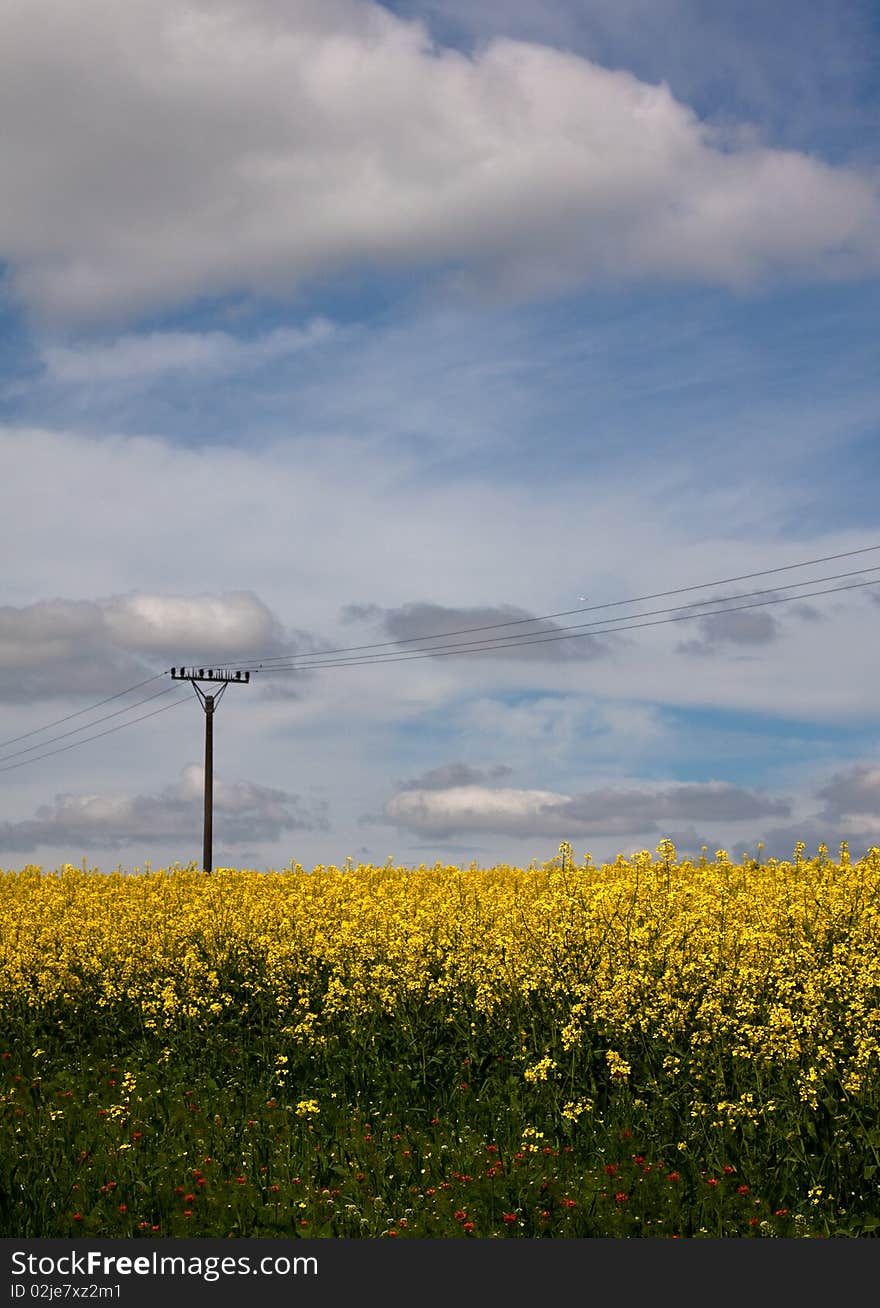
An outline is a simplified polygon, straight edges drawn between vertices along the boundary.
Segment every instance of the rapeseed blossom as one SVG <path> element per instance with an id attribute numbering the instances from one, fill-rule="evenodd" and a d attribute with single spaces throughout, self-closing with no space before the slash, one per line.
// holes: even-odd
<path id="1" fill-rule="evenodd" d="M 273 1032 L 275 1084 L 284 1084 L 289 1054 L 320 1050 L 369 1028 L 367 1021 L 418 1022 L 431 1012 L 441 1023 L 471 1032 L 487 1024 L 519 1045 L 519 1075 L 535 1092 L 559 1085 L 559 1116 L 574 1123 L 591 1112 L 595 1085 L 576 1080 L 595 1050 L 592 1075 L 641 1097 L 668 1088 L 691 1096 L 689 1115 L 716 1129 L 739 1130 L 767 1119 L 775 1099 L 755 1088 L 788 1076 L 801 1103 L 815 1108 L 831 1085 L 853 1100 L 874 1092 L 880 1064 L 880 849 L 854 862 L 844 846 L 836 863 L 822 850 L 811 860 L 800 841 L 790 862 L 733 862 L 723 849 L 712 860 L 680 861 L 670 840 L 603 865 L 575 864 L 568 841 L 559 846 L 563 857 L 527 867 L 425 866 L 321 865 L 308 872 L 299 863 L 271 874 L 225 868 L 208 877 L 192 866 L 127 875 L 94 873 L 68 864 L 53 874 L 34 866 L 0 873 L 0 1011 L 59 1026 L 84 1012 L 121 1025 L 134 1022 L 165 1044 L 182 1030 L 195 1034 L 260 1016 L 261 1028 Z M 121 1116 L 135 1086 L 124 1081 L 108 1112 Z M 541 1029 L 523 1018 L 540 1010 Z"/>

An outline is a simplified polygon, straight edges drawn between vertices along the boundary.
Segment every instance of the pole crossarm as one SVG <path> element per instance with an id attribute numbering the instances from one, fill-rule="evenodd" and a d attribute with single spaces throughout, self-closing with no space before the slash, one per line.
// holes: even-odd
<path id="1" fill-rule="evenodd" d="M 228 683 L 234 682 L 247 684 L 250 679 L 250 672 L 237 670 L 233 671 L 227 668 L 190 668 L 182 667 L 172 667 L 170 671 L 172 679 L 190 681 L 194 683 L 201 681 Z"/>
<path id="2" fill-rule="evenodd" d="M 204 818 L 203 841 L 203 871 L 210 873 L 212 869 L 213 798 L 213 720 L 215 708 L 229 684 L 247 684 L 250 679 L 250 671 L 231 670 L 227 668 L 199 668 L 182 666 L 170 668 L 172 679 L 191 682 L 205 712 Z M 219 686 L 217 692 L 203 690 L 199 683 L 207 683 L 211 686 Z"/>

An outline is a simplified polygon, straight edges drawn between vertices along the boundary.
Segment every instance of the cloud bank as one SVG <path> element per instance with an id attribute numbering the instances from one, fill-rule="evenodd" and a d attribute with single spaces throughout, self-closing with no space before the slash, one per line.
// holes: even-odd
<path id="1" fill-rule="evenodd" d="M 0 850 L 21 851 L 44 846 L 75 849 L 85 845 L 114 850 L 144 842 L 149 849 L 162 841 L 195 846 L 202 838 L 204 770 L 194 763 L 183 769 L 178 783 L 154 795 L 116 796 L 65 793 L 57 795 L 51 805 L 40 806 L 29 820 L 0 823 Z M 213 831 L 216 840 L 235 846 L 276 841 L 287 831 L 327 829 L 328 824 L 322 802 L 305 803 L 299 795 L 250 782 L 215 779 L 213 790 Z"/>
<path id="2" fill-rule="evenodd" d="M 281 624 L 254 593 L 239 591 L 216 595 L 178 596 L 139 592 L 96 600 L 46 600 L 22 607 L 0 607 L 0 701 L 27 701 L 86 693 L 98 695 L 117 689 L 122 682 L 138 680 L 160 670 L 161 665 L 199 659 L 208 650 L 216 661 L 271 653 L 280 646 L 283 636 Z"/>
<path id="3" fill-rule="evenodd" d="M 524 661 L 576 662 L 610 656 L 620 639 L 613 635 L 602 637 L 584 633 L 567 635 L 563 625 L 551 620 L 531 616 L 523 609 L 513 605 L 454 607 L 422 601 L 387 609 L 369 604 L 347 605 L 341 614 L 343 622 L 372 621 L 386 635 L 400 644 L 399 654 L 431 649 L 448 650 L 460 646 L 470 654 Z"/>
<path id="4" fill-rule="evenodd" d="M 425 28 L 367 0 L 248 0 L 134 0 L 112 7 L 103 0 L 15 0 L 6 8 L 0 66 L 1 164 L 4 180 L 0 249 L 17 295 L 33 310 L 53 318 L 125 317 L 209 295 L 288 292 L 345 269 L 429 266 L 455 281 L 507 296 L 562 289 L 597 278 L 679 278 L 739 287 L 779 272 L 819 278 L 858 275 L 880 269 L 880 207 L 874 178 L 854 167 L 830 166 L 800 151 L 767 148 L 703 122 L 665 86 L 535 42 L 496 38 L 472 55 L 434 45 Z"/>
<path id="5" fill-rule="evenodd" d="M 811 812 L 809 798 L 798 807 L 805 809 L 797 819 L 781 824 L 778 818 L 795 817 L 791 800 L 719 781 L 600 787 L 571 796 L 552 791 L 506 788 L 488 785 L 492 774 L 458 763 L 439 768 L 400 786 L 385 806 L 381 820 L 404 832 L 435 839 L 479 833 L 534 839 L 609 838 L 622 841 L 669 836 L 681 852 L 696 854 L 703 844 L 716 845 L 720 839 L 710 831 L 723 826 L 729 843 L 732 829 L 745 822 L 742 837 L 732 837 L 735 850 L 763 845 L 763 858 L 789 859 L 797 842 L 803 841 L 811 854 L 823 842 L 834 856 L 843 840 L 856 858 L 880 841 L 880 767 L 860 762 L 839 770 L 814 789 Z M 711 834 L 697 835 L 698 827 Z"/>
<path id="6" fill-rule="evenodd" d="M 787 815 L 791 809 L 789 802 L 719 781 L 624 789 L 604 787 L 573 796 L 548 791 L 492 787 L 476 784 L 454 784 L 444 788 L 403 788 L 384 807 L 384 819 L 400 828 L 435 837 L 472 832 L 489 832 L 500 835 L 551 838 L 591 836 L 624 837 L 663 829 L 671 823 L 754 820 Z"/>

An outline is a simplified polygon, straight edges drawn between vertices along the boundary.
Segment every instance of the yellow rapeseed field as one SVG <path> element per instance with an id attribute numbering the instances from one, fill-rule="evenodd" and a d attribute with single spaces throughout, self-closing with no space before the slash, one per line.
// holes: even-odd
<path id="1" fill-rule="evenodd" d="M 563 842 L 557 857 L 525 867 L 336 865 L 263 872 L 225 868 L 209 875 L 192 866 L 109 874 L 73 867 L 0 872 L 0 1169 L 19 1179 L 0 1193 L 0 1230 L 7 1234 L 300 1234 L 402 1236 L 865 1235 L 880 1229 L 880 848 L 859 859 L 796 845 L 791 860 L 732 859 L 723 850 L 688 861 L 665 839 L 655 848 L 597 866 Z"/>
<path id="2" fill-rule="evenodd" d="M 209 876 L 190 866 L 130 875 L 65 868 L 52 874 L 35 867 L 0 874 L 0 1012 L 8 1019 L 89 1012 L 142 1025 L 145 1033 L 208 1029 L 220 1019 L 273 1014 L 286 1041 L 318 1047 L 331 1036 L 349 1035 L 378 1013 L 405 1023 L 426 1010 L 457 1026 L 490 1021 L 500 1029 L 522 1028 L 523 1076 L 533 1083 L 558 1077 L 560 1063 L 586 1043 L 601 1046 L 612 1078 L 638 1092 L 640 1079 L 690 1085 L 694 1112 L 733 1124 L 758 1114 L 753 1089 L 771 1069 L 795 1074 L 801 1103 L 815 1107 L 823 1084 L 852 1097 L 875 1082 L 880 1061 L 880 849 L 854 862 L 843 845 L 835 862 L 823 847 L 810 859 L 799 844 L 791 861 L 732 861 L 722 849 L 711 859 L 679 862 L 670 841 L 597 868 L 587 854 L 579 866 L 564 842 L 560 858 L 527 867 L 324 865 L 265 873 L 224 868 Z M 590 1106 L 573 1093 L 563 1108 L 573 1121 Z M 724 1094 L 741 1080 L 752 1088 L 733 1099 Z M 540 1030 L 526 1019 L 541 1012 Z"/>

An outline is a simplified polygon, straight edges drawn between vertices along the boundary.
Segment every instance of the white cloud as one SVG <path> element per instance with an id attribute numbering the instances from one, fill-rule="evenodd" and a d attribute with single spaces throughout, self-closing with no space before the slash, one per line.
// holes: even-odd
<path id="1" fill-rule="evenodd" d="M 123 795 L 68 793 L 56 795 L 52 804 L 40 806 L 31 819 L 0 823 L 0 851 L 29 850 L 40 847 L 79 848 L 84 842 L 97 848 L 118 849 L 142 841 L 155 844 L 172 841 L 189 845 L 199 842 L 203 817 L 203 771 L 197 764 L 184 768 L 177 786 L 168 786 L 157 794 Z M 276 842 L 285 831 L 325 829 L 327 825 L 324 805 L 304 802 L 300 796 L 251 782 L 228 782 L 215 777 L 213 789 L 213 829 L 218 841 L 233 845 Z"/>
<path id="2" fill-rule="evenodd" d="M 229 658 L 263 651 L 280 643 L 282 633 L 279 621 L 256 595 L 246 592 L 233 592 L 228 594 L 168 596 L 136 593 L 99 602 L 110 637 L 121 646 L 145 652 L 164 652 L 176 647 L 189 654 L 217 651 L 215 656 Z"/>
<path id="3" fill-rule="evenodd" d="M 392 797 L 385 806 L 384 814 L 387 820 L 397 826 L 425 834 L 443 835 L 468 831 L 488 831 L 522 835 L 545 834 L 560 831 L 560 811 L 568 802 L 566 797 L 547 791 L 535 790 L 491 789 L 480 786 L 457 786 L 441 790 L 405 790 Z"/>
<path id="4" fill-rule="evenodd" d="M 25 701 L 38 698 L 101 693 L 157 671 L 157 661 L 184 661 L 210 654 L 212 658 L 226 660 L 275 652 L 282 640 L 282 626 L 262 601 L 249 591 L 212 595 L 170 595 L 137 593 L 94 600 L 42 600 L 26 606 L 0 607 L 0 699 Z"/>
<path id="5" fill-rule="evenodd" d="M 46 345 L 41 352 L 50 380 L 62 383 L 106 383 L 156 380 L 172 374 L 227 375 L 267 364 L 328 340 L 334 333 L 334 327 L 325 319 L 315 319 L 302 329 L 280 328 L 251 340 L 244 340 L 223 331 L 197 332 L 169 331 L 122 335 L 106 342 L 70 346 Z"/>
<path id="6" fill-rule="evenodd" d="M 880 841 L 880 768 L 860 762 L 844 768 L 813 789 L 813 800 L 804 795 L 799 801 L 723 782 L 630 784 L 623 786 L 601 786 L 572 796 L 550 791 L 492 787 L 480 783 L 461 784 L 456 768 L 435 769 L 421 788 L 406 782 L 385 805 L 382 819 L 402 832 L 438 839 L 483 832 L 508 839 L 594 839 L 602 841 L 607 858 L 611 841 L 622 852 L 663 836 L 670 837 L 682 856 L 697 854 L 703 844 L 715 849 L 720 843 L 735 852 L 763 843 L 763 857 L 790 858 L 796 842 L 803 841 L 811 854 L 821 842 L 835 855 L 840 842 L 846 839 L 855 858 Z M 697 834 L 707 828 L 712 835 Z"/>
<path id="7" fill-rule="evenodd" d="M 692 821 L 729 822 L 789 814 L 791 806 L 787 800 L 772 798 L 722 782 L 712 781 L 704 783 L 674 784 L 662 787 L 603 788 L 573 796 L 540 790 L 495 788 L 478 785 L 455 785 L 439 789 L 403 789 L 391 798 L 385 806 L 384 815 L 389 822 L 421 833 L 441 835 L 483 830 L 504 835 L 555 836 L 624 836 L 659 830 L 661 824 Z"/>
<path id="8" fill-rule="evenodd" d="M 31 307 L 50 315 L 122 315 L 225 292 L 280 292 L 347 265 L 400 266 L 427 263 L 511 294 L 566 287 L 588 277 L 679 277 L 740 286 L 781 268 L 807 277 L 849 275 L 880 267 L 877 193 L 870 176 L 792 151 L 768 149 L 719 138 L 663 85 L 646 84 L 623 70 L 610 71 L 574 54 L 531 43 L 497 39 L 472 57 L 433 46 L 424 28 L 365 0 L 298 0 L 288 5 L 192 0 L 76 0 L 19 0 L 6 15 L 0 70 L 4 196 L 0 246 L 18 292 Z"/>

